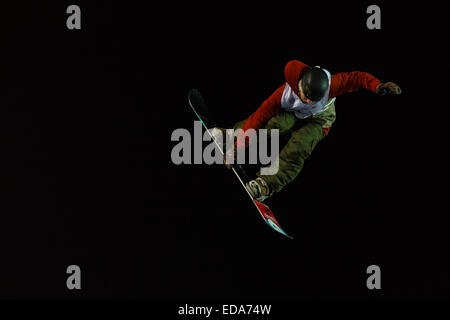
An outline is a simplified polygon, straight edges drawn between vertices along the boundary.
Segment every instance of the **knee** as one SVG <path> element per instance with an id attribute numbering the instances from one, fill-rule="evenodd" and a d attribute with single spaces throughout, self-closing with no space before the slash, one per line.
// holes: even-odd
<path id="1" fill-rule="evenodd" d="M 292 135 L 291 140 L 292 145 L 294 146 L 298 155 L 299 156 L 305 159 L 310 156 L 314 149 L 324 136 L 323 130 L 322 130 L 321 126 L 315 126 L 309 130 L 302 130 Z"/>
<path id="2" fill-rule="evenodd" d="M 293 137 L 291 138 L 292 146 L 294 149 L 292 153 L 295 155 L 295 158 L 301 158 L 305 159 L 309 157 L 311 155 L 313 148 L 312 140 L 308 138 L 303 137 L 301 138 L 297 137 Z"/>
<path id="3" fill-rule="evenodd" d="M 246 121 L 246 119 L 241 121 L 240 121 L 235 124 L 233 128 L 233 130 L 241 129 Z"/>

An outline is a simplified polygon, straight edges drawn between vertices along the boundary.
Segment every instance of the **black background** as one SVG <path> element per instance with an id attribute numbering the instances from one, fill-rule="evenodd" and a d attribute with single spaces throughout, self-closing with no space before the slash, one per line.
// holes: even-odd
<path id="1" fill-rule="evenodd" d="M 2 13 L 2 101 L 0 110 L 2 158 L 0 297 L 12 299 L 77 298 L 166 299 L 338 299 L 449 298 L 450 286 L 446 216 L 447 176 L 444 138 L 447 121 L 443 82 L 449 66 L 444 61 L 446 35 L 444 13 L 438 5 L 381 5 L 382 30 L 367 30 L 366 25 L 368 2 L 350 3 L 271 2 L 248 5 L 224 2 L 151 4 L 103 1 L 77 2 L 56 1 L 10 5 Z M 401 96 L 380 97 L 366 90 L 337 97 L 337 120 L 326 140 L 318 146 L 297 179 L 271 200 L 270 206 L 284 229 L 295 238 L 294 242 L 270 230 L 258 215 L 238 181 L 223 166 L 173 165 L 171 161 L 171 133 L 178 128 L 193 130 L 194 116 L 185 99 L 190 88 L 197 87 L 227 126 L 252 114 L 263 100 L 284 82 L 282 69 L 290 59 L 298 59 L 310 65 L 319 65 L 334 73 L 357 70 L 369 72 L 381 80 L 397 82 L 404 90 Z M 74 32 L 66 29 L 66 7 L 71 4 L 81 5 L 82 29 Z M 66 268 L 73 263 L 82 269 L 82 291 L 71 291 L 66 289 Z M 368 291 L 366 268 L 373 264 L 382 267 L 382 291 Z"/>

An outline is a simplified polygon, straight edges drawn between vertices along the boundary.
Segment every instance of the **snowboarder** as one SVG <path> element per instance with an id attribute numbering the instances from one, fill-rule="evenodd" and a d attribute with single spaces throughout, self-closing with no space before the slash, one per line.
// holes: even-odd
<path id="1" fill-rule="evenodd" d="M 338 73 L 331 76 L 329 71 L 318 66 L 313 68 L 297 60 L 289 61 L 284 69 L 285 83 L 263 102 L 257 110 L 248 119 L 235 123 L 234 130 L 241 128 L 243 132 L 247 130 L 265 128 L 269 133 L 271 129 L 278 129 L 280 136 L 288 135 L 288 142 L 281 150 L 278 157 L 279 169 L 275 175 L 263 176 L 258 172 L 258 177 L 245 185 L 247 189 L 255 199 L 262 201 L 280 191 L 297 177 L 303 168 L 304 162 L 311 154 L 318 143 L 327 136 L 336 118 L 335 103 L 336 97 L 345 93 L 357 91 L 362 88 L 370 90 L 380 95 L 391 94 L 400 95 L 401 91 L 400 87 L 392 82 L 383 83 L 371 74 L 359 71 Z M 236 159 L 237 148 L 247 148 L 251 136 L 240 134 L 237 138 L 234 148 L 230 148 L 224 158 L 225 165 L 230 169 L 232 164 L 225 160 L 231 151 L 232 158 Z"/>

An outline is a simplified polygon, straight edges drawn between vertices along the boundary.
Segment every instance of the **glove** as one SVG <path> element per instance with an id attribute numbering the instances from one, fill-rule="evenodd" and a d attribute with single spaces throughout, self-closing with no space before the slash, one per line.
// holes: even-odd
<path id="1" fill-rule="evenodd" d="M 237 148 L 238 147 L 234 146 L 230 148 L 224 153 L 223 160 L 223 161 L 227 169 L 231 169 L 233 164 L 236 164 L 237 162 Z M 228 163 L 227 160 L 231 160 L 232 159 L 235 161 L 232 163 Z"/>
<path id="2" fill-rule="evenodd" d="M 381 96 L 383 96 L 387 94 L 391 94 L 400 95 L 402 91 L 400 87 L 396 84 L 392 82 L 387 82 L 385 83 L 380 83 L 376 88 L 376 93 Z"/>

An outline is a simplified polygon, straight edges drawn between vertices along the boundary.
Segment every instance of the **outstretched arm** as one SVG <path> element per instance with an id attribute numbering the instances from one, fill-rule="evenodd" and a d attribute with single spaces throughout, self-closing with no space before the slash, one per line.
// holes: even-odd
<path id="1" fill-rule="evenodd" d="M 375 93 L 382 95 L 389 93 L 397 94 L 401 94 L 401 90 L 399 86 L 391 82 L 383 83 L 378 79 L 372 75 L 366 72 L 355 71 L 353 72 L 344 72 L 332 75 L 330 90 L 330 98 L 331 98 L 350 92 L 355 92 L 363 88 L 370 90 Z"/>

